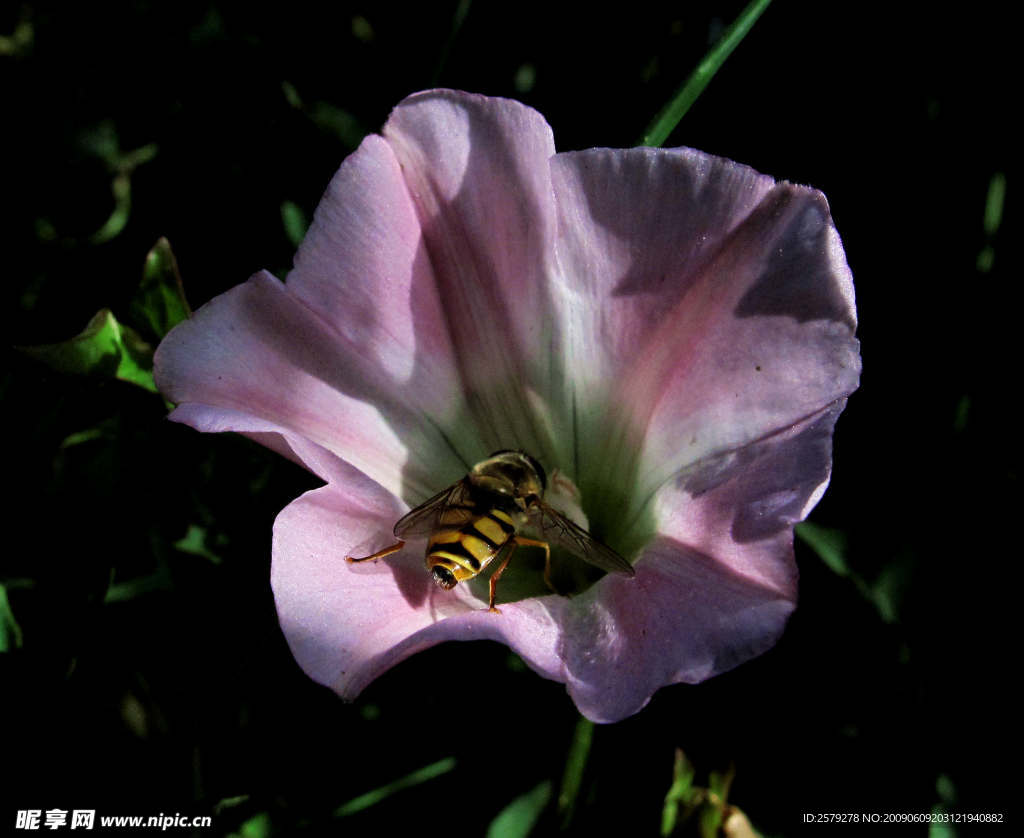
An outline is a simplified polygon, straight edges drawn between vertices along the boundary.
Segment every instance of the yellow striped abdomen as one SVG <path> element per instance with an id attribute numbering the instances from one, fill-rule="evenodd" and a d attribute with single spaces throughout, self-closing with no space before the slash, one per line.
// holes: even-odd
<path id="1" fill-rule="evenodd" d="M 429 538 L 426 551 L 426 565 L 440 586 L 449 589 L 459 582 L 474 578 L 490 563 L 516 532 L 516 523 L 510 515 L 501 509 L 493 508 L 481 514 L 472 508 L 460 506 L 447 508 L 440 516 L 437 529 Z"/>

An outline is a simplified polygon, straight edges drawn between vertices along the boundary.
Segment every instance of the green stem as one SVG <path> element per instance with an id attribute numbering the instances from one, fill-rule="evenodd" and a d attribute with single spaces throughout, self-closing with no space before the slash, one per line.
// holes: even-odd
<path id="1" fill-rule="evenodd" d="M 563 829 L 569 825 L 573 817 L 593 739 L 594 723 L 581 716 L 575 729 L 567 758 L 558 800 L 558 811 Z"/>
<path id="2" fill-rule="evenodd" d="M 639 143 L 644 146 L 659 147 L 663 144 L 735 48 L 740 43 L 772 0 L 752 0 L 708 53 L 670 101 L 651 122 Z"/>
<path id="3" fill-rule="evenodd" d="M 377 804 L 399 791 L 421 784 L 451 771 L 455 768 L 456 762 L 453 757 L 448 757 L 417 770 L 393 782 L 352 799 L 335 809 L 334 816 L 338 818 L 350 815 Z"/>
<path id="4" fill-rule="evenodd" d="M 472 0 L 460 0 L 454 14 L 450 32 L 440 51 L 438 61 L 431 78 L 431 86 L 437 86 L 448 60 L 453 47 L 472 4 Z"/>

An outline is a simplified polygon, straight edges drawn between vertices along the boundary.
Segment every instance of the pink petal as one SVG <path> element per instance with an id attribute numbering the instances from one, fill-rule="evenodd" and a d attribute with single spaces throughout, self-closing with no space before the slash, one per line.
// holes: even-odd
<path id="1" fill-rule="evenodd" d="M 358 467 L 397 495 L 405 491 L 419 498 L 431 495 L 440 476 L 453 480 L 465 469 L 444 442 L 443 434 L 408 401 L 408 390 L 384 374 L 350 342 L 265 271 L 201 307 L 192 318 L 176 327 L 161 344 L 154 359 L 158 386 L 169 399 L 182 405 L 199 404 L 244 412 L 303 437 Z"/>
<path id="2" fill-rule="evenodd" d="M 157 351 L 156 374 L 160 389 L 173 401 L 223 406 L 248 412 L 300 433 L 355 464 L 393 490 L 418 500 L 432 493 L 436 480 L 454 480 L 480 453 L 475 445 L 463 459 L 451 448 L 466 410 L 443 310 L 416 214 L 397 159 L 384 139 L 372 135 L 340 167 L 319 206 L 285 289 L 265 272 L 208 304 L 170 334 Z"/>
<path id="3" fill-rule="evenodd" d="M 180 422 L 206 433 L 231 432 L 239 433 L 271 449 L 314 473 L 326 482 L 334 482 L 348 478 L 351 468 L 331 452 L 288 429 L 255 417 L 247 412 L 192 403 L 176 407 L 169 416 L 172 421 Z"/>
<path id="4" fill-rule="evenodd" d="M 791 527 L 813 506 L 829 480 L 831 428 L 859 373 L 851 278 L 823 196 L 692 150 L 589 151 L 555 156 L 549 127 L 538 114 L 518 103 L 434 90 L 401 102 L 379 137 L 369 137 L 333 179 L 285 286 L 263 273 L 208 304 L 169 335 L 156 354 L 158 384 L 179 406 L 173 417 L 203 430 L 237 430 L 302 463 L 329 483 L 286 507 L 275 524 L 272 582 L 283 629 L 299 663 L 312 677 L 350 698 L 398 660 L 443 640 L 491 638 L 511 646 L 540 674 L 562 681 L 586 716 L 610 722 L 636 712 L 665 683 L 701 681 L 769 648 L 782 630 L 796 596 Z M 584 491 L 624 492 L 597 505 L 619 519 L 599 522 L 609 534 L 639 549 L 635 580 L 610 575 L 573 600 L 546 595 L 502 603 L 502 615 L 490 614 L 468 584 L 442 593 L 424 570 L 422 542 L 376 563 L 348 564 L 343 559 L 381 549 L 406 505 L 432 494 L 495 448 L 520 446 L 574 475 Z"/>
<path id="5" fill-rule="evenodd" d="M 344 161 L 325 192 L 287 278 L 287 289 L 324 319 L 343 338 L 345 345 L 378 378 L 386 378 L 408 399 L 410 388 L 415 388 L 419 409 L 442 422 L 461 401 L 462 392 L 448 334 L 445 309 L 439 294 L 418 219 L 400 165 L 389 145 L 379 136 L 371 135 Z"/>
<path id="6" fill-rule="evenodd" d="M 637 148 L 629 150 L 594 149 L 558 154 L 551 163 L 559 216 L 556 275 L 565 278 L 556 298 L 571 364 L 593 386 L 614 380 L 625 372 L 655 328 L 690 290 L 700 268 L 773 187 L 774 180 L 744 166 L 690 149 Z"/>
<path id="7" fill-rule="evenodd" d="M 776 642 L 795 604 L 796 576 L 792 555 L 792 522 L 800 519 L 828 482 L 831 428 L 842 407 L 839 403 L 815 418 L 688 475 L 686 481 L 664 487 L 657 500 L 664 532 L 642 552 L 634 580 L 611 575 L 573 600 L 550 596 L 501 604 L 502 615 L 489 614 L 465 586 L 443 593 L 433 585 L 423 567 L 422 544 L 409 545 L 399 556 L 368 565 L 348 565 L 344 555 L 364 555 L 382 547 L 400 507 L 386 492 L 356 473 L 334 475 L 338 482 L 304 496 L 283 511 L 275 525 L 273 585 L 284 632 L 300 665 L 310 676 L 352 700 L 374 678 L 408 656 L 445 640 L 495 639 L 511 647 L 541 675 L 564 683 L 583 714 L 597 722 L 613 722 L 639 711 L 658 688 L 676 682 L 698 683 L 762 653 Z"/>
<path id="8" fill-rule="evenodd" d="M 806 516 L 824 492 L 831 476 L 833 427 L 846 402 L 841 399 L 808 419 L 736 450 L 695 463 L 658 491 L 653 501 L 659 532 L 711 556 L 735 573 L 795 600 L 797 575 L 792 553 L 792 527 Z"/>
<path id="9" fill-rule="evenodd" d="M 804 517 L 824 490 L 830 475 L 832 429 L 844 403 L 836 403 L 812 418 L 742 449 L 700 464 L 661 489 L 655 497 L 659 534 L 643 551 L 635 566 L 638 575 L 632 580 L 610 575 L 567 605 L 559 620 L 563 632 L 558 653 L 564 658 L 567 687 L 582 713 L 596 721 L 616 721 L 638 711 L 660 687 L 676 682 L 697 683 L 729 669 L 769 649 L 777 641 L 796 602 L 797 575 L 792 546 L 792 525 Z"/>
<path id="10" fill-rule="evenodd" d="M 824 198 L 813 190 L 773 181 L 742 166 L 687 149 L 613 151 L 599 150 L 559 155 L 553 165 L 560 215 L 558 258 L 561 270 L 573 277 L 558 308 L 577 375 L 578 446 L 585 452 L 602 443 L 612 456 L 595 467 L 581 461 L 599 476 L 577 475 L 583 486 L 607 481 L 607 474 L 638 476 L 626 519 L 637 516 L 654 491 L 680 470 L 702 458 L 735 449 L 810 416 L 856 389 L 859 367 L 851 277 Z M 611 413 L 593 407 L 610 403 Z"/>
<path id="11" fill-rule="evenodd" d="M 563 631 L 558 654 L 564 659 L 568 691 L 582 713 L 595 722 L 615 722 L 639 711 L 659 687 L 678 682 L 697 683 L 763 653 L 775 643 L 795 605 L 791 599 L 732 573 L 715 559 L 668 538 L 660 537 L 649 545 L 633 579 L 609 575 L 583 595 L 568 602 L 559 623 Z"/>
<path id="12" fill-rule="evenodd" d="M 550 380 L 551 307 L 546 297 L 546 267 L 554 236 L 554 207 L 548 165 L 555 152 L 550 128 L 538 113 L 516 102 L 447 91 L 432 91 L 412 96 L 397 107 L 382 131 L 401 165 L 418 214 L 468 400 L 470 415 L 485 444 L 471 454 L 476 461 L 498 448 L 521 447 L 546 457 L 552 445 L 533 415 L 525 382 L 543 396 L 555 386 Z"/>
<path id="13" fill-rule="evenodd" d="M 346 563 L 346 555 L 365 555 L 388 545 L 381 541 L 403 510 L 394 498 L 351 468 L 345 480 L 308 493 L 289 505 L 275 521 L 272 584 L 282 629 L 301 668 L 314 679 L 351 700 L 375 678 L 406 657 L 445 640 L 493 639 L 512 647 L 539 673 L 556 678 L 562 667 L 556 649 L 558 629 L 544 605 L 545 600 L 531 599 L 501 605 L 501 615 L 492 613 L 462 585 L 450 592 L 440 591 L 424 569 L 422 541 L 384 560 L 362 564 Z"/>
<path id="14" fill-rule="evenodd" d="M 652 354 L 639 360 L 627 399 L 659 397 L 648 426 L 645 462 L 657 464 L 650 479 L 655 484 L 679 468 L 703 456 L 736 447 L 792 425 L 850 394 L 857 387 L 860 367 L 851 275 L 822 194 L 783 183 L 775 188 L 733 234 L 725 248 L 702 269 L 693 289 L 679 304 L 673 328 L 658 329 L 647 346 Z"/>

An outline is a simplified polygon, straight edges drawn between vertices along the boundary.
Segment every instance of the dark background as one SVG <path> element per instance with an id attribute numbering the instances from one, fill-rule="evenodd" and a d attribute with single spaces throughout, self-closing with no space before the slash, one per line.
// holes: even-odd
<path id="1" fill-rule="evenodd" d="M 767 834 L 803 833 L 802 812 L 927 812 L 941 802 L 955 812 L 1010 812 L 1018 698 L 1010 682 L 1020 656 L 1010 574 L 1019 562 L 1019 423 L 1008 399 L 1020 377 L 1010 337 L 1016 318 L 1009 253 L 1017 183 L 1009 173 L 1012 52 L 1008 24 L 981 2 L 957 10 L 776 0 L 667 143 L 690 145 L 826 191 L 856 279 L 865 375 L 837 427 L 833 484 L 810 520 L 845 534 L 850 576 L 836 575 L 802 542 L 797 545 L 803 599 L 782 641 L 768 655 L 703 685 L 665 688 L 637 717 L 597 730 L 574 827 L 580 834 L 628 820 L 635 834 L 656 834 L 676 747 L 684 748 L 705 785 L 709 770 L 737 770 L 730 797 Z M 200 435 L 165 421 L 162 399 L 128 384 L 57 374 L 9 348 L 2 377 L 8 486 L 2 571 L 22 644 L 0 655 L 4 821 L 24 808 L 96 808 L 108 814 L 208 813 L 224 798 L 249 797 L 217 812 L 212 834 L 228 834 L 262 812 L 274 834 L 368 834 L 373 830 L 442 828 L 454 835 L 480 835 L 505 804 L 548 778 L 558 784 L 577 713 L 560 685 L 541 681 L 497 644 L 448 644 L 407 660 L 347 706 L 298 671 L 278 630 L 269 586 L 270 530 L 275 514 L 316 480 L 240 438 Z M 155 341 L 129 313 L 146 253 L 160 235 L 170 238 L 194 307 L 265 267 L 282 276 L 294 250 L 281 217 L 284 201 L 310 215 L 339 161 L 407 94 L 434 84 L 521 99 L 547 116 L 560 149 L 631 145 L 743 3 L 626 4 L 599 13 L 592 4 L 422 3 L 255 4 L 253 3 L 5 4 L 0 34 L 31 33 L 0 57 L 4 326 L 8 347 L 66 340 L 104 305 Z M 340 803 L 450 755 L 456 770 L 348 819 L 331 817 Z M 111 163 L 142 147 L 152 156 L 131 171 L 131 216 L 118 236 L 94 240 L 113 210 Z M 1008 176 L 1006 211 L 997 233 L 982 226 L 989 184 L 997 172 Z M 202 528 L 210 558 L 174 547 L 191 525 Z"/>

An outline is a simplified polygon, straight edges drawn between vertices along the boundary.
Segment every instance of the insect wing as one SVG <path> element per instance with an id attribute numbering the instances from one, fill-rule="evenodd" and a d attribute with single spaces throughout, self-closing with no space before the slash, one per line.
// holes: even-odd
<path id="1" fill-rule="evenodd" d="M 430 535 L 436 527 L 440 515 L 447 507 L 464 505 L 468 499 L 466 480 L 460 480 L 413 509 L 401 518 L 394 526 L 394 534 L 397 538 L 404 539 Z"/>
<path id="2" fill-rule="evenodd" d="M 585 530 L 543 502 L 539 502 L 533 507 L 532 524 L 539 529 L 543 538 L 566 549 L 574 555 L 601 569 L 634 577 L 635 572 L 631 564 L 618 553 L 595 539 Z"/>

